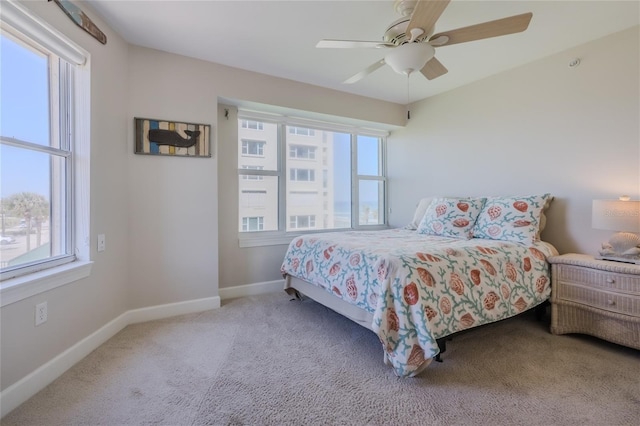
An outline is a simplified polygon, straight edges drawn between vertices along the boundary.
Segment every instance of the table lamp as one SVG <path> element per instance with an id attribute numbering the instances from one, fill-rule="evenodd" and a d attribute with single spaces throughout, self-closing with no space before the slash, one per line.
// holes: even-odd
<path id="1" fill-rule="evenodd" d="M 632 200 L 627 196 L 623 196 L 616 200 L 593 200 L 592 211 L 592 228 L 599 229 L 617 231 L 610 239 L 608 243 L 603 243 L 597 259 L 608 260 L 638 264 L 640 264 L 640 235 L 636 234 L 640 232 L 640 201 L 636 200 Z"/>

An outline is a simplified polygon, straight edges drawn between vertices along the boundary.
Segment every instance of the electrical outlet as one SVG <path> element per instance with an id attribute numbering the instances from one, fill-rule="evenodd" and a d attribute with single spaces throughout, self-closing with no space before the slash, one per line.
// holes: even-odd
<path id="1" fill-rule="evenodd" d="M 46 301 L 36 305 L 35 310 L 35 325 L 37 326 L 42 324 L 47 321 L 48 314 L 47 309 L 47 303 Z"/>

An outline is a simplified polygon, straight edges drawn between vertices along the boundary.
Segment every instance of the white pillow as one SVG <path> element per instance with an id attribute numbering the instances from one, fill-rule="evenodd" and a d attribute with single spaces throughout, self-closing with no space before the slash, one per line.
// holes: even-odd
<path id="1" fill-rule="evenodd" d="M 431 203 L 434 197 L 428 197 L 426 198 L 422 198 L 417 205 L 412 221 L 404 228 L 410 230 L 416 230 L 425 214 L 427 209 Z"/>

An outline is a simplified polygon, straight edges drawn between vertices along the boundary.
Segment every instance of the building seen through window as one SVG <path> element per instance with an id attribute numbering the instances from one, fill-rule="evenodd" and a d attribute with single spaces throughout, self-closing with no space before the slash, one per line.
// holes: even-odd
<path id="1" fill-rule="evenodd" d="M 361 226 L 385 224 L 385 189 L 383 137 L 352 133 L 326 128 L 312 128 L 275 121 L 262 120 L 240 115 L 238 122 L 239 232 L 272 231 L 285 231 L 347 229 Z M 352 153 L 357 153 L 356 158 L 352 158 Z"/>

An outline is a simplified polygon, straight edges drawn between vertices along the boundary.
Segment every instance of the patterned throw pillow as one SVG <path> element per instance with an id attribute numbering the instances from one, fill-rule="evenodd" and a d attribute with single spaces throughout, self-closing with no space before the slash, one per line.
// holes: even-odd
<path id="1" fill-rule="evenodd" d="M 434 198 L 428 208 L 417 229 L 417 233 L 464 239 L 468 239 L 472 238 L 471 231 L 482 208 L 485 200 L 484 198 Z"/>
<path id="2" fill-rule="evenodd" d="M 531 244 L 539 239 L 541 215 L 548 202 L 552 198 L 550 194 L 543 195 L 503 197 L 488 197 L 472 231 L 474 238 L 480 238 L 510 241 L 526 244 Z"/>

